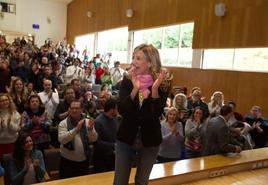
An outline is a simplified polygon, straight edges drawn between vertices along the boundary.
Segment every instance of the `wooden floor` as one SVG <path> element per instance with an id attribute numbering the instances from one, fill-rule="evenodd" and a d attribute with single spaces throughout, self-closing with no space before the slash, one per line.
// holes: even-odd
<path id="1" fill-rule="evenodd" d="M 245 171 L 245 175 L 241 174 L 241 182 L 243 182 L 243 178 L 247 176 L 248 173 L 252 174 L 252 180 L 255 175 L 257 180 L 260 180 L 257 175 L 252 169 L 258 170 L 260 168 L 267 169 L 268 165 L 268 148 L 261 148 L 263 149 L 258 149 L 240 152 L 242 153 L 235 155 L 224 156 L 220 155 L 209 156 L 192 159 L 184 160 L 162 164 L 155 164 L 151 173 L 149 185 L 176 185 L 181 184 L 188 183 L 192 181 L 198 181 L 202 179 L 208 179 L 207 182 L 215 181 L 215 176 L 222 176 L 218 178 L 223 178 L 225 177 L 221 175 L 226 175 L 226 182 L 231 182 L 232 178 L 236 182 L 236 175 L 232 175 L 235 173 Z M 107 172 L 109 173 L 104 173 L 89 175 L 78 177 L 48 182 L 44 184 L 51 185 L 83 185 L 92 184 L 111 185 L 113 181 L 114 172 Z M 134 178 L 136 169 L 134 167 L 131 172 L 129 183 L 130 185 L 134 185 Z M 252 183 L 255 185 L 259 185 L 259 183 Z M 224 184 L 220 182 L 214 184 Z M 268 179 L 262 181 L 265 181 L 268 183 Z"/>
<path id="2" fill-rule="evenodd" d="M 268 168 L 263 168 L 265 169 L 260 169 L 242 172 L 236 173 L 226 176 L 212 178 L 189 183 L 182 185 L 267 185 L 268 183 Z"/>

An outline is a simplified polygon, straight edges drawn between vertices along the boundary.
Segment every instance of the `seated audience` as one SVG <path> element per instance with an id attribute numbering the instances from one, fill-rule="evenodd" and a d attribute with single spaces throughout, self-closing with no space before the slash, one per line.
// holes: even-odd
<path id="1" fill-rule="evenodd" d="M 85 78 L 84 80 L 91 82 L 93 84 L 95 84 L 96 75 L 95 72 L 95 67 L 93 63 L 94 62 L 89 62 L 88 67 L 85 71 Z"/>
<path id="2" fill-rule="evenodd" d="M 70 104 L 75 98 L 75 92 L 73 88 L 71 87 L 67 87 L 64 92 L 64 101 L 61 101 L 58 105 L 54 115 L 54 121 L 53 125 L 57 125 L 69 115 L 69 108 Z"/>
<path id="3" fill-rule="evenodd" d="M 95 119 L 99 114 L 99 110 L 98 112 L 96 104 L 97 100 L 97 97 L 90 91 L 86 91 L 84 94 L 83 102 L 81 103 L 83 103 L 83 107 L 85 115 L 88 117 L 94 118 Z"/>
<path id="4" fill-rule="evenodd" d="M 1 57 L 0 58 L 0 80 L 1 78 L 0 85 L 0 93 L 5 93 L 7 92 L 7 88 L 10 84 L 11 80 L 11 74 L 12 74 L 10 69 L 9 68 L 8 61 Z"/>
<path id="5" fill-rule="evenodd" d="M 255 144 L 255 147 L 253 148 L 261 148 L 266 146 L 267 139 L 268 135 L 268 120 L 264 117 L 261 114 L 261 107 L 254 105 L 251 109 L 250 114 L 245 116 L 245 120 L 252 128 L 252 130 L 250 132 L 252 138 Z"/>
<path id="6" fill-rule="evenodd" d="M 48 113 L 45 108 L 39 96 L 37 95 L 31 95 L 28 100 L 26 109 L 22 116 L 23 116 L 23 120 L 22 122 L 23 126 L 23 130 L 31 135 L 35 142 L 36 146 L 36 148 L 42 151 L 49 148 L 50 142 L 49 132 L 49 128 L 53 121 L 49 118 Z"/>
<path id="7" fill-rule="evenodd" d="M 52 90 L 57 89 L 58 84 L 57 82 L 57 78 L 56 76 L 52 70 L 52 69 L 50 64 L 46 64 L 48 65 L 44 65 L 43 71 L 40 73 L 38 81 L 38 88 L 37 92 L 42 92 L 44 89 L 43 80 L 46 79 L 50 80 L 52 83 Z"/>
<path id="8" fill-rule="evenodd" d="M 20 114 L 16 111 L 16 108 L 11 98 L 8 94 L 0 94 L 0 150 L 0 162 L 3 157 L 3 155 L 9 153 L 13 152 L 14 144 L 18 136 L 18 133 L 20 129 L 20 124 L 21 118 Z"/>
<path id="9" fill-rule="evenodd" d="M 162 163 L 164 162 L 175 161 L 181 159 L 181 155 L 182 151 L 181 151 L 184 140 L 182 123 L 178 122 L 177 121 L 177 109 L 173 107 L 172 107 L 167 111 L 166 115 L 166 119 L 165 120 L 161 122 L 161 130 L 163 138 L 163 140 L 161 144 L 160 143 L 160 147 L 158 155 L 157 160 Z"/>
<path id="10" fill-rule="evenodd" d="M 104 112 L 99 115 L 96 119 L 95 122 L 95 126 L 94 124 L 97 134 L 98 132 L 98 137 L 97 141 L 94 146 L 95 147 L 94 154 L 94 171 L 97 172 L 102 172 L 114 170 L 115 160 L 115 146 L 117 129 L 119 125 L 119 123 L 117 117 L 118 115 L 117 104 L 116 100 L 112 99 L 105 101 L 104 110 Z"/>
<path id="11" fill-rule="evenodd" d="M 204 122 L 204 118 L 203 109 L 199 107 L 196 107 L 193 112 L 191 118 L 186 121 L 185 130 L 185 140 L 186 152 L 187 158 L 193 158 L 202 156 L 202 153 L 204 148 L 206 133 L 206 123 Z"/>
<path id="12" fill-rule="evenodd" d="M 12 98 L 12 99 L 16 106 L 17 110 L 21 115 L 25 109 L 25 104 L 27 101 L 27 95 L 28 95 L 26 87 L 24 85 L 22 80 L 18 78 L 17 77 L 11 85 L 10 93 L 9 93 Z"/>
<path id="13" fill-rule="evenodd" d="M 204 102 L 203 102 L 201 98 L 202 96 L 201 90 L 197 89 L 195 90 L 194 90 L 191 96 L 191 99 L 188 99 L 187 103 L 187 107 L 190 112 L 190 114 L 192 113 L 196 106 L 201 107 L 204 111 L 204 116 L 206 119 L 209 115 L 208 105 Z"/>
<path id="14" fill-rule="evenodd" d="M 103 110 L 104 109 L 104 105 L 106 101 L 112 97 L 112 95 L 110 91 L 109 92 L 109 88 L 107 84 L 103 84 L 105 85 L 102 85 L 100 95 L 99 93 L 99 97 L 97 101 L 97 107 L 99 110 Z"/>
<path id="15" fill-rule="evenodd" d="M 183 126 L 185 126 L 186 121 L 189 117 L 189 110 L 187 108 L 187 100 L 185 95 L 181 93 L 177 93 L 179 94 L 176 94 L 173 100 L 173 107 L 175 107 L 178 111 L 179 115 L 178 113 L 178 118 L 181 123 L 182 121 Z"/>
<path id="16" fill-rule="evenodd" d="M 81 62 L 79 58 L 75 58 L 73 65 L 72 65 L 68 67 L 67 66 L 66 72 L 66 76 L 65 74 L 66 80 L 66 84 L 72 83 L 70 82 L 74 79 L 77 79 L 82 80 L 84 76 L 84 73 L 82 68 L 80 67 L 79 66 Z"/>
<path id="17" fill-rule="evenodd" d="M 31 68 L 29 73 L 28 82 L 34 85 L 33 86 L 34 91 L 38 91 L 39 89 L 39 80 L 40 76 L 39 78 L 40 73 L 39 66 L 37 62 L 34 62 L 31 64 Z"/>
<path id="18" fill-rule="evenodd" d="M 61 156 L 60 163 L 60 178 L 66 178 L 84 175 L 88 174 L 89 170 L 89 161 L 92 157 L 92 150 L 89 145 L 97 140 L 97 134 L 94 128 L 94 120 L 90 119 L 86 119 L 82 117 L 82 109 L 83 111 L 82 105 L 80 101 L 75 100 L 71 102 L 69 110 L 70 114 L 67 118 L 60 122 L 58 129 L 59 134 L 58 138 L 60 143 L 60 152 Z"/>
<path id="19" fill-rule="evenodd" d="M 115 89 L 116 84 L 122 80 L 123 80 L 123 78 L 125 71 L 124 69 L 120 67 L 120 63 L 121 62 L 118 61 L 114 62 L 114 67 L 110 69 L 110 73 L 112 78 L 111 77 L 113 89 Z"/>
<path id="20" fill-rule="evenodd" d="M 201 91 L 201 88 L 199 87 L 193 87 L 191 90 L 191 91 L 187 98 L 188 100 L 192 99 L 192 95 L 195 90 L 197 90 Z M 202 97 L 201 99 L 203 99 Z"/>
<path id="21" fill-rule="evenodd" d="M 44 180 L 45 170 L 45 166 L 43 156 L 41 151 L 35 149 L 34 147 L 33 138 L 29 135 L 25 134 L 21 134 L 16 141 L 15 144 L 12 160 L 10 162 L 10 172 L 11 184 L 18 185 L 25 185 L 37 183 L 45 181 Z"/>
<path id="22" fill-rule="evenodd" d="M 39 93 L 38 94 L 47 111 L 50 118 L 53 119 L 54 115 L 54 114 L 59 103 L 59 96 L 57 91 L 56 88 L 54 92 L 53 93 L 52 86 L 52 82 L 50 80 L 46 79 L 43 80 L 44 91 L 43 91 Z"/>
<path id="23" fill-rule="evenodd" d="M 243 122 L 238 121 L 234 123 L 230 126 L 231 142 L 233 144 L 238 145 L 243 149 L 241 150 L 246 150 L 253 149 L 254 145 L 253 141 L 249 133 L 252 129 L 252 128 L 248 123 L 244 122 Z"/>
<path id="24" fill-rule="evenodd" d="M 111 75 L 107 66 L 103 66 L 103 74 L 101 76 L 101 84 L 104 85 L 108 85 L 109 88 L 112 84 L 112 82 Z"/>
<path id="25" fill-rule="evenodd" d="M 240 113 L 236 112 L 236 103 L 234 101 L 230 101 L 226 104 L 231 107 L 233 111 L 233 116 L 228 120 L 230 121 L 228 121 L 230 125 L 238 121 L 244 121 L 244 119 L 242 115 Z"/>
<path id="26" fill-rule="evenodd" d="M 71 87 L 74 89 L 75 93 L 75 99 L 78 100 L 82 100 L 82 96 L 83 98 L 82 93 L 83 95 L 81 87 L 81 83 L 79 79 L 74 79 L 72 80 L 71 81 Z"/>
<path id="27" fill-rule="evenodd" d="M 37 94 L 37 93 L 35 90 L 34 92 L 33 85 L 31 82 L 28 82 L 27 85 L 27 97 L 29 97 L 31 95 Z"/>
<path id="28" fill-rule="evenodd" d="M 210 112 L 210 118 L 220 115 L 220 110 L 221 108 L 224 104 L 224 96 L 222 92 L 218 91 L 216 91 L 216 93 L 215 91 L 211 97 L 211 101 L 208 104 L 209 114 Z"/>
<path id="29" fill-rule="evenodd" d="M 171 97 L 173 100 L 175 96 L 180 93 L 186 95 L 187 93 L 187 89 L 188 91 L 187 87 L 179 86 L 173 86 L 171 92 Z"/>
<path id="30" fill-rule="evenodd" d="M 208 121 L 206 135 L 205 144 L 203 154 L 206 155 L 224 154 L 232 152 L 239 153 L 241 152 L 241 147 L 237 145 L 231 144 L 231 140 L 230 129 L 228 125 L 228 121 L 229 119 L 232 115 L 232 108 L 226 105 L 225 105 L 221 108 L 220 115 L 213 118 Z"/>

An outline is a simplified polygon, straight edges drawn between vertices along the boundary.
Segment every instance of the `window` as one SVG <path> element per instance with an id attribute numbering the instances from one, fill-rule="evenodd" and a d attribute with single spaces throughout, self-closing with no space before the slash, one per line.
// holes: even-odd
<path id="1" fill-rule="evenodd" d="M 235 49 L 207 49 L 209 50 L 204 50 L 203 59 L 203 68 L 206 69 L 232 69 L 233 64 L 234 50 Z"/>
<path id="2" fill-rule="evenodd" d="M 75 38 L 75 40 L 76 50 L 77 48 L 79 52 L 79 56 L 83 61 L 84 57 L 85 53 L 88 57 L 88 60 L 91 60 L 93 58 L 94 54 L 94 43 L 95 35 L 93 34 L 89 34 L 87 35 L 79 36 Z"/>
<path id="3" fill-rule="evenodd" d="M 127 56 L 128 32 L 128 27 L 123 27 L 125 28 L 120 28 L 107 31 L 99 32 L 98 34 L 97 49 L 97 53 L 101 54 L 104 58 L 108 57 L 111 53 L 111 57 L 110 61 L 112 61 L 112 65 L 111 63 L 110 66 L 113 66 L 113 61 L 127 62 Z"/>
<path id="4" fill-rule="evenodd" d="M 1 0 L 0 5 L 0 12 L 2 12 L 16 14 L 16 5 L 11 3 L 3 2 Z"/>
<path id="5" fill-rule="evenodd" d="M 225 69 L 243 71 L 268 71 L 268 48 L 250 48 L 242 49 L 238 48 L 240 49 L 212 49 L 204 50 L 203 59 L 203 68 L 206 69 Z"/>
<path id="6" fill-rule="evenodd" d="M 134 32 L 134 40 L 133 44 L 134 48 L 139 45 L 143 43 L 150 44 L 154 45 L 159 51 L 163 65 L 168 66 L 176 66 L 191 67 L 192 61 L 192 43 L 194 23 L 188 23 L 186 24 L 176 25 L 172 26 L 157 28 L 138 31 Z"/>
<path id="7" fill-rule="evenodd" d="M 160 28 L 155 28 L 157 29 L 152 29 L 140 31 L 134 32 L 134 48 L 139 45 L 143 43 L 147 44 L 151 44 L 158 49 L 161 49 L 162 39 L 162 29 Z"/>
<path id="8" fill-rule="evenodd" d="M 234 65 L 234 69 L 241 70 L 261 71 L 268 71 L 268 48 L 253 48 L 249 49 L 235 49 Z"/>
<path id="9" fill-rule="evenodd" d="M 194 23 L 189 23 L 187 24 L 182 24 L 181 27 L 180 41 L 181 43 L 179 53 L 179 66 L 187 67 L 191 67 L 192 61 L 192 57 L 193 53 L 192 46 L 193 35 Z"/>

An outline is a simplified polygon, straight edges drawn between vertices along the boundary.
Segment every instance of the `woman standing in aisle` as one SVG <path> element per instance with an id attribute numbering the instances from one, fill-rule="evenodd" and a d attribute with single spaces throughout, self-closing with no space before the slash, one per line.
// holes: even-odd
<path id="1" fill-rule="evenodd" d="M 135 48 L 132 60 L 132 68 L 130 78 L 125 78 L 121 83 L 119 95 L 119 111 L 122 116 L 122 121 L 119 127 L 116 148 L 116 155 L 115 170 L 114 185 L 127 185 L 128 183 L 131 167 L 135 157 L 137 158 L 136 162 L 137 168 L 135 179 L 135 185 L 144 185 L 148 184 L 149 176 L 154 163 L 155 163 L 159 148 L 162 138 L 160 121 L 160 117 L 163 111 L 170 86 L 171 77 L 169 80 L 165 71 L 161 69 L 161 63 L 158 50 L 151 45 L 143 44 Z"/>

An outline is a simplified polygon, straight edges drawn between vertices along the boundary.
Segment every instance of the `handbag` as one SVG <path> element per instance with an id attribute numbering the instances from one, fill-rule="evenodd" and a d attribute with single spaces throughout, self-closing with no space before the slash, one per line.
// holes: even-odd
<path id="1" fill-rule="evenodd" d="M 200 139 L 197 138 L 193 139 L 195 138 L 190 138 L 189 141 L 188 139 L 186 144 L 191 150 L 196 151 L 200 151 L 202 148 L 203 147 L 201 142 Z"/>

